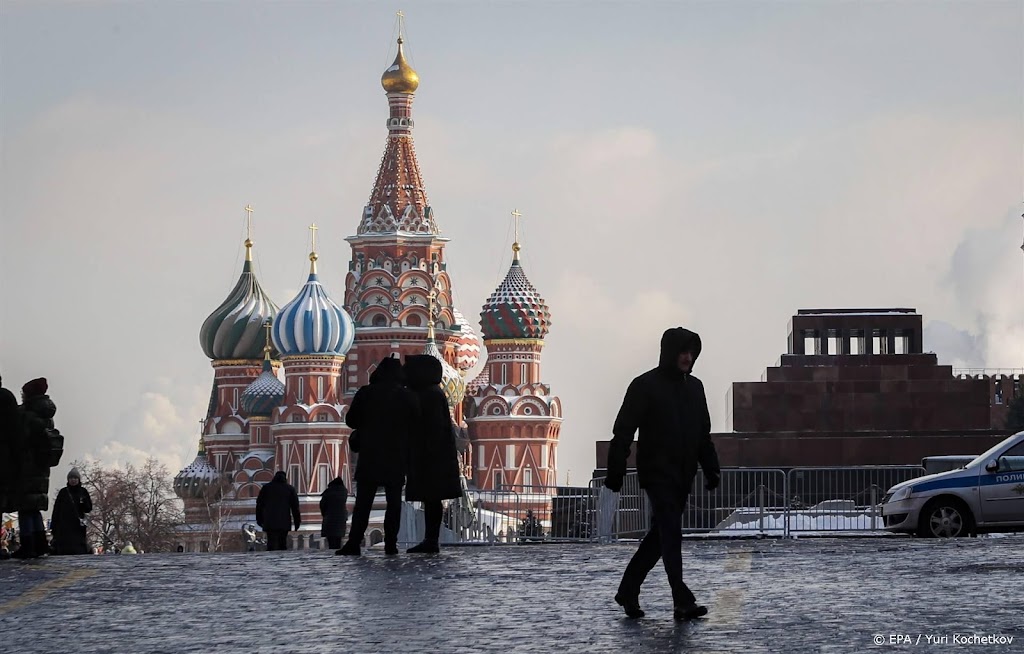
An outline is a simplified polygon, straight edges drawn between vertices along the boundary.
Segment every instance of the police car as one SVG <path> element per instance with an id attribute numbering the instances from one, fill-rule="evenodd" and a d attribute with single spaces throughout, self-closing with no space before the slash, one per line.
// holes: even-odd
<path id="1" fill-rule="evenodd" d="M 893 486 L 884 497 L 881 508 L 885 528 L 892 532 L 910 533 L 927 537 L 959 537 L 989 531 L 1011 531 L 1024 530 L 1024 431 L 1006 439 L 959 469 L 924 476 Z"/>

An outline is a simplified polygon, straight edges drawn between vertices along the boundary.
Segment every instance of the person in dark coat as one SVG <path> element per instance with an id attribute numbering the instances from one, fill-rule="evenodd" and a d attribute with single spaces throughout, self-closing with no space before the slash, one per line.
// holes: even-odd
<path id="1" fill-rule="evenodd" d="M 21 440 L 20 432 L 22 423 L 20 418 L 17 399 L 9 389 L 2 387 L 2 379 L 0 379 L 0 512 L 12 512 L 16 510 L 14 502 L 16 489 L 19 485 L 20 467 L 16 462 L 17 447 Z"/>
<path id="2" fill-rule="evenodd" d="M 425 535 L 423 541 L 406 551 L 410 553 L 439 553 L 439 535 L 443 511 L 442 500 L 460 497 L 462 492 L 454 427 L 445 395 L 439 384 L 442 380 L 442 366 L 439 360 L 429 355 L 412 355 L 406 357 L 404 369 L 408 388 L 416 394 L 420 409 L 420 416 L 413 431 L 410 446 L 410 458 L 406 488 L 406 501 L 423 501 L 425 517 Z"/>
<path id="3" fill-rule="evenodd" d="M 19 484 L 15 494 L 21 532 L 21 548 L 11 556 L 17 558 L 35 558 L 48 553 L 49 549 L 41 513 L 48 508 L 50 445 L 49 432 L 54 428 L 53 417 L 57 411 L 55 405 L 47 394 L 48 386 L 46 378 L 39 378 L 26 383 L 22 389 L 22 403 L 20 410 L 22 425 L 20 432 L 21 441 L 17 449 L 17 457 L 21 470 Z"/>
<path id="4" fill-rule="evenodd" d="M 418 408 L 415 395 L 404 387 L 401 362 L 393 358 L 384 358 L 371 376 L 369 384 L 360 388 L 354 396 L 346 416 L 347 425 L 358 432 L 358 457 L 355 475 L 356 497 L 349 537 L 345 545 L 335 554 L 359 555 L 377 487 L 384 486 L 387 503 L 384 521 L 385 553 L 397 555 L 397 540 L 401 517 L 401 494 L 406 472 L 410 432 L 418 417 Z"/>
<path id="5" fill-rule="evenodd" d="M 258 495 L 256 505 L 256 523 L 267 533 L 267 551 L 286 550 L 289 527 L 293 524 L 297 532 L 301 524 L 300 509 L 296 489 L 288 483 L 285 472 L 277 471 L 272 481 L 263 486 Z"/>
<path id="6" fill-rule="evenodd" d="M 700 337 L 694 332 L 678 327 L 663 332 L 659 366 L 635 378 L 629 386 L 613 427 L 613 437 L 608 452 L 606 486 L 616 492 L 621 489 L 634 434 L 638 429 L 637 474 L 640 487 L 647 491 L 652 513 L 649 529 L 625 571 L 614 599 L 632 619 L 644 616 L 638 600 L 641 585 L 650 571 L 662 558 L 672 592 L 675 619 L 686 620 L 706 615 L 706 607 L 697 605 L 695 597 L 682 579 L 681 535 L 682 515 L 699 464 L 703 470 L 708 491 L 719 485 L 720 467 L 716 451 L 710 437 L 711 423 L 703 384 L 690 373 L 702 349 Z"/>
<path id="7" fill-rule="evenodd" d="M 67 486 L 62 488 L 55 500 L 51 520 L 52 543 L 51 548 L 53 554 L 62 555 L 77 555 L 89 553 L 85 523 L 86 514 L 92 510 L 91 498 L 86 488 L 81 485 L 81 477 L 76 467 L 67 474 Z"/>
<path id="8" fill-rule="evenodd" d="M 348 490 L 341 478 L 337 477 L 329 483 L 327 489 L 322 493 L 319 505 L 322 518 L 322 524 L 321 535 L 328 539 L 328 548 L 337 549 L 341 547 L 341 540 L 345 537 L 346 524 L 348 515 L 347 506 Z"/>

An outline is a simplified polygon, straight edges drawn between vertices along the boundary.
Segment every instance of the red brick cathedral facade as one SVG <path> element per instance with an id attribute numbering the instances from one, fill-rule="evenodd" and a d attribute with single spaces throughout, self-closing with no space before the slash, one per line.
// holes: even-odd
<path id="1" fill-rule="evenodd" d="M 180 540 L 189 551 L 237 548 L 244 523 L 255 523 L 255 499 L 262 485 L 281 469 L 299 492 L 303 526 L 297 541 L 305 544 L 320 535 L 319 496 L 334 477 L 342 477 L 352 492 L 354 467 L 344 417 L 351 398 L 383 358 L 428 353 L 442 360 L 444 389 L 456 424 L 461 428 L 460 449 L 469 492 L 512 486 L 544 496 L 555 483 L 561 405 L 541 379 L 541 352 L 550 324 L 550 311 L 520 267 L 518 237 L 509 274 L 483 306 L 481 326 L 488 357 L 484 369 L 467 388 L 466 375 L 477 366 L 482 341 L 455 306 L 444 244 L 426 193 L 413 142 L 413 99 L 420 79 L 405 59 L 401 35 L 395 62 L 381 77 L 389 104 L 388 135 L 381 164 L 355 235 L 347 238 L 352 251 L 341 304 L 335 303 L 318 277 L 315 238 L 307 283 L 293 300 L 279 309 L 263 290 L 253 271 L 250 238 L 241 276 L 226 300 L 207 318 L 200 332 L 201 344 L 214 369 L 213 389 L 196 459 L 175 477 L 175 490 L 185 503 L 187 524 Z"/>

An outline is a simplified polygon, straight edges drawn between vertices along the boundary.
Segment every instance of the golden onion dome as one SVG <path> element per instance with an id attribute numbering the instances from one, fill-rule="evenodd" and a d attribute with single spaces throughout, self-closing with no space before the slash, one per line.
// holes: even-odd
<path id="1" fill-rule="evenodd" d="M 397 92 L 413 94 L 419 86 L 419 76 L 408 63 L 405 58 L 402 45 L 404 40 L 399 36 L 398 41 L 398 50 L 395 61 L 382 75 L 381 82 L 384 89 L 387 93 Z"/>

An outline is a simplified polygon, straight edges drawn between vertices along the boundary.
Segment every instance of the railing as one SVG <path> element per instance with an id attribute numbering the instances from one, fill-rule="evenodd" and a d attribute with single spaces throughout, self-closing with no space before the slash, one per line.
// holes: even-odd
<path id="1" fill-rule="evenodd" d="M 866 533 L 883 531 L 880 505 L 886 492 L 892 485 L 927 474 L 923 468 L 915 466 L 865 466 L 857 467 L 808 467 L 785 470 L 770 468 L 723 468 L 719 488 L 707 492 L 703 473 L 698 471 L 683 516 L 683 532 L 728 536 L 788 536 L 811 533 Z M 514 486 L 495 491 L 469 491 L 466 498 L 449 502 L 445 509 L 441 542 L 491 545 L 554 542 L 609 542 L 614 540 L 642 538 L 650 527 L 650 505 L 645 492 L 640 488 L 636 473 L 626 475 L 618 495 L 603 487 L 604 478 L 594 479 L 585 487 Z"/>
<path id="2" fill-rule="evenodd" d="M 1020 375 L 1024 375 L 1024 368 L 954 368 L 953 373 L 954 377 L 968 376 L 969 377 L 978 378 L 986 376 L 990 377 L 1003 376 L 1007 376 L 1011 377 Z"/>
<path id="3" fill-rule="evenodd" d="M 892 485 L 927 474 L 923 468 L 915 466 L 865 466 L 855 467 L 777 469 L 734 468 L 722 470 L 720 486 L 714 491 L 706 491 L 702 473 L 698 471 L 683 517 L 683 532 L 735 536 L 749 535 L 786 537 L 800 533 L 858 533 L 881 532 L 883 528 L 880 505 L 886 492 Z M 649 526 L 649 513 L 646 495 L 640 490 L 635 473 L 626 476 L 613 516 L 595 516 L 599 536 L 607 535 L 603 540 L 641 538 Z M 592 481 L 592 493 L 598 498 L 603 479 Z M 601 534 L 601 522 L 609 524 L 608 534 Z"/>

